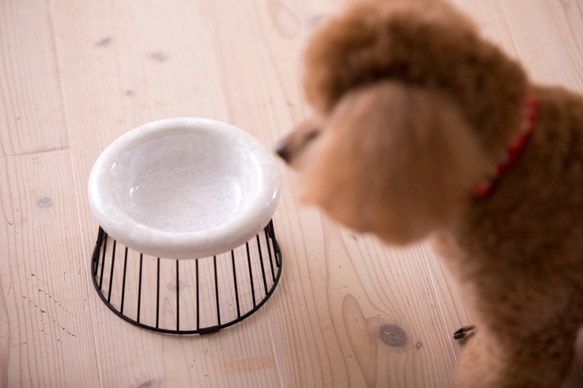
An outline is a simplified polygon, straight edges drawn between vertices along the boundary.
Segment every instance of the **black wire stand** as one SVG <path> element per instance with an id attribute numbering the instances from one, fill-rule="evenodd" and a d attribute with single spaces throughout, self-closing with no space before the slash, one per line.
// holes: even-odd
<path id="1" fill-rule="evenodd" d="M 241 246 L 230 251 L 210 257 L 182 260 L 154 257 L 133 250 L 119 243 L 100 228 L 91 261 L 91 275 L 95 287 L 102 301 L 119 317 L 139 327 L 157 332 L 171 334 L 205 334 L 212 333 L 240 322 L 260 309 L 273 293 L 280 279 L 282 268 L 281 251 L 277 242 L 272 220 L 263 231 Z"/>

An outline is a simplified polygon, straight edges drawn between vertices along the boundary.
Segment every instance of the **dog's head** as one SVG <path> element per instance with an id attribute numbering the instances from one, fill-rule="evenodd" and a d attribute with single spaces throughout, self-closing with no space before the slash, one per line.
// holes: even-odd
<path id="1" fill-rule="evenodd" d="M 374 232 L 390 243 L 407 243 L 425 237 L 433 230 L 449 226 L 465 203 L 462 199 L 474 180 L 484 173 L 518 123 L 520 107 L 527 90 L 527 79 L 521 67 L 480 36 L 471 22 L 451 7 L 440 0 L 375 0 L 361 1 L 328 20 L 316 31 L 308 43 L 305 54 L 304 91 L 315 113 L 278 144 L 277 151 L 289 164 L 300 172 L 304 189 L 303 200 L 320 206 L 332 217 L 355 229 Z"/>

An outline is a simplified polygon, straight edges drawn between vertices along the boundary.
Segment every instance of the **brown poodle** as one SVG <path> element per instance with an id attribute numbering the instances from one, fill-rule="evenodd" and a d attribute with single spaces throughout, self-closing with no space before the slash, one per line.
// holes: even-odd
<path id="1" fill-rule="evenodd" d="M 374 0 L 355 3 L 322 24 L 309 41 L 305 54 L 304 90 L 315 116 L 301 125 L 278 145 L 278 153 L 302 174 L 305 201 L 321 206 L 330 216 L 357 230 L 373 232 L 389 243 L 405 244 L 429 237 L 458 281 L 479 329 L 465 347 L 454 374 L 455 387 L 558 387 L 572 364 L 577 329 L 583 324 L 583 98 L 564 89 L 531 84 L 521 66 L 480 35 L 471 21 L 447 4 L 437 0 Z"/>

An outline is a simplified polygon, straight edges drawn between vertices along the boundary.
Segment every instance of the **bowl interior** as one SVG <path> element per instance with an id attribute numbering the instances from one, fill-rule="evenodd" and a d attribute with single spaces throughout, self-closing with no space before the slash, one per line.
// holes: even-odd
<path id="1" fill-rule="evenodd" d="M 137 222 L 152 228 L 167 232 L 185 233 L 213 229 L 239 214 L 255 196 L 261 183 L 261 170 L 252 153 L 243 144 L 221 132 L 188 130 L 177 128 L 139 143 L 117 155 L 111 170 L 112 187 L 114 196 L 121 210 Z"/>

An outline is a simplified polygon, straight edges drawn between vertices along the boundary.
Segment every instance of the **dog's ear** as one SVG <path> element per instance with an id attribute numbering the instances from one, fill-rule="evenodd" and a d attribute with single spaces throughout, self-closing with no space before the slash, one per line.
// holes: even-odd
<path id="1" fill-rule="evenodd" d="M 305 173 L 305 200 L 320 206 L 332 217 L 353 228 L 376 233 L 388 242 L 405 244 L 425 237 L 433 230 L 446 226 L 454 220 L 457 212 L 463 205 L 472 182 L 484 172 L 485 160 L 477 138 L 454 104 L 437 92 L 390 81 L 384 81 L 349 92 L 336 107 L 323 132 L 319 147 Z"/>

